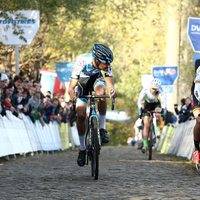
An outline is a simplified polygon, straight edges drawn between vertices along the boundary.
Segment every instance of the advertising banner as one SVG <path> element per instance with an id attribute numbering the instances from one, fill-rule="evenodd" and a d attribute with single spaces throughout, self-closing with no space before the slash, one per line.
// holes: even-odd
<path id="1" fill-rule="evenodd" d="M 56 62 L 56 72 L 58 77 L 61 82 L 70 82 L 71 76 L 73 69 L 75 63 L 73 62 Z"/>
<path id="2" fill-rule="evenodd" d="M 0 18 L 0 37 L 4 45 L 30 45 L 35 36 L 39 29 L 40 25 L 40 11 L 38 10 L 25 10 L 21 11 L 17 11 L 12 13 L 8 11 L 6 13 L 8 17 L 8 19 Z M 12 34 L 15 32 L 21 31 L 20 30 L 24 31 L 23 32 L 22 34 Z M 20 37 L 22 36 L 27 40 L 25 41 Z"/>
<path id="3" fill-rule="evenodd" d="M 190 17 L 188 19 L 188 29 L 187 31 L 188 37 L 194 52 L 200 52 L 200 18 L 196 18 Z"/>
<path id="4" fill-rule="evenodd" d="M 106 120 L 120 121 L 124 121 L 127 122 L 131 120 L 131 118 L 132 117 L 128 116 L 128 112 L 126 111 L 119 111 L 119 114 L 117 111 L 107 110 L 106 113 Z"/>
<path id="5" fill-rule="evenodd" d="M 174 92 L 174 88 L 173 85 L 178 77 L 178 66 L 152 66 L 152 74 L 154 78 L 158 78 L 161 81 L 162 85 L 162 89 L 164 93 L 172 93 Z"/>
<path id="6" fill-rule="evenodd" d="M 195 61 L 198 59 L 200 59 L 200 54 L 194 54 L 193 57 L 193 63 L 195 66 Z"/>
<path id="7" fill-rule="evenodd" d="M 60 82 L 59 78 L 58 78 L 56 73 L 55 70 L 41 69 L 40 72 L 42 74 L 40 83 L 41 83 L 42 86 L 41 91 L 44 92 L 50 91 L 52 93 L 56 93 L 62 95 L 64 95 L 66 90 L 66 88 L 65 83 L 61 82 Z"/>

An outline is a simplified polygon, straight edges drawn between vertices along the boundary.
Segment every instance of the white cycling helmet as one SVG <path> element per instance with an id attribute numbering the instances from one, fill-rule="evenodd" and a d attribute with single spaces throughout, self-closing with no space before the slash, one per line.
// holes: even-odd
<path id="1" fill-rule="evenodd" d="M 159 89 L 161 86 L 161 81 L 159 79 L 155 78 L 151 81 L 151 88 Z"/>

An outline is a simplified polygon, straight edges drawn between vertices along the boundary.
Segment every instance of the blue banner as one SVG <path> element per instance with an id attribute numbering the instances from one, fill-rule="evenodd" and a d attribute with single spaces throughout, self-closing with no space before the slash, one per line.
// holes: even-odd
<path id="1" fill-rule="evenodd" d="M 161 82 L 163 86 L 165 85 L 170 86 L 168 85 L 172 86 L 176 80 L 178 76 L 178 66 L 169 66 L 171 67 L 165 66 L 160 66 L 158 67 L 152 67 L 152 74 L 154 78 L 158 78 Z"/>
<path id="2" fill-rule="evenodd" d="M 196 18 L 190 17 L 188 19 L 188 37 L 194 52 L 200 52 L 200 18 Z"/>
<path id="3" fill-rule="evenodd" d="M 173 93 L 174 91 L 174 86 L 161 86 L 161 91 L 163 91 L 163 93 Z"/>
<path id="4" fill-rule="evenodd" d="M 71 76 L 73 69 L 75 63 L 73 62 L 56 62 L 56 72 L 58 77 L 61 83 L 62 82 L 70 82 Z"/>
<path id="5" fill-rule="evenodd" d="M 194 54 L 193 57 L 193 63 L 195 66 L 195 61 L 198 59 L 200 59 L 200 54 Z"/>
<path id="6" fill-rule="evenodd" d="M 40 82 L 42 86 L 42 91 L 46 91 L 44 92 L 51 91 L 49 92 L 53 93 L 53 91 L 55 80 L 55 76 L 53 76 L 46 74 L 42 74 L 41 76 L 41 80 Z"/>

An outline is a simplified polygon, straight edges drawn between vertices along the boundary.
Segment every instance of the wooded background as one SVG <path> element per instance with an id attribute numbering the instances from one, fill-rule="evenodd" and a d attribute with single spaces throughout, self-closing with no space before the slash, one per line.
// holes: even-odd
<path id="1" fill-rule="evenodd" d="M 31 80 L 40 80 L 40 76 L 39 69 L 46 68 L 55 70 L 55 62 L 73 62 L 79 54 L 92 52 L 93 45 L 96 43 L 101 43 L 110 47 L 114 54 L 113 69 L 115 87 L 118 93 L 118 97 L 116 100 L 116 110 L 127 110 L 132 118 L 131 122 L 106 122 L 107 128 L 111 137 L 111 141 L 108 145 L 125 145 L 127 138 L 133 134 L 133 125 L 137 117 L 137 99 L 142 88 L 141 81 L 141 75 L 146 74 L 151 74 L 151 66 L 179 66 L 179 77 L 175 85 L 175 93 L 167 95 L 168 110 L 173 111 L 174 102 L 180 104 L 180 99 L 184 97 L 190 96 L 190 88 L 194 77 L 193 52 L 187 36 L 187 21 L 188 17 L 199 17 L 200 0 L 91 0 L 37 0 L 33 1 L 29 0 L 0 0 L 0 17 L 5 17 L 5 11 L 28 10 L 40 10 L 40 28 L 36 36 L 31 45 L 27 46 L 20 46 L 20 75 Z M 15 50 L 13 46 L 5 46 L 0 42 L 0 64 L 1 69 L 8 68 L 15 74 Z"/>

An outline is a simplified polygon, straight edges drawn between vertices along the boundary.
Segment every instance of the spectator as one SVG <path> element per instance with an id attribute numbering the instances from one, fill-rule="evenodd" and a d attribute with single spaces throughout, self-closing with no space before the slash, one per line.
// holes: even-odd
<path id="1" fill-rule="evenodd" d="M 40 95 L 42 101 L 45 97 L 43 93 L 41 91 L 41 84 L 39 83 L 36 84 L 38 85 L 35 84 L 36 91 L 40 92 Z"/>
<path id="2" fill-rule="evenodd" d="M 67 123 L 67 117 L 70 113 L 70 108 L 68 104 L 68 102 L 64 102 L 65 104 L 65 106 L 63 108 L 63 115 L 62 122 Z M 63 101 L 62 104 L 63 106 Z"/>
<path id="3" fill-rule="evenodd" d="M 5 110 L 10 110 L 13 114 L 15 116 L 22 120 L 22 119 L 19 115 L 19 114 L 15 108 L 14 108 L 10 102 L 11 101 L 10 98 L 13 93 L 14 89 L 13 83 L 11 80 L 10 82 L 6 88 L 5 92 L 2 97 L 2 100 Z M 7 113 L 2 113 L 2 116 L 5 116 L 6 114 Z"/>
<path id="4" fill-rule="evenodd" d="M 67 117 L 67 119 L 70 124 L 70 126 L 73 126 L 73 123 L 76 122 L 77 116 L 76 115 L 76 111 L 73 110 L 73 101 L 71 100 L 69 101 L 70 113 Z"/>
<path id="5" fill-rule="evenodd" d="M 5 86 L 7 86 L 8 80 L 9 80 L 6 74 L 2 73 L 0 74 L 0 81 L 1 81 L 1 84 L 0 84 L 0 98 L 4 91 L 3 90 L 5 88 Z M 2 91 L 1 90 L 2 90 Z"/>
<path id="6" fill-rule="evenodd" d="M 39 107 L 37 108 L 35 108 L 35 113 L 34 120 L 37 121 L 35 120 L 40 120 L 40 121 L 43 127 L 45 125 L 44 122 L 43 118 L 44 116 L 44 103 L 45 102 L 41 101 Z"/>
<path id="7" fill-rule="evenodd" d="M 34 118 L 35 112 L 35 108 L 38 108 L 40 104 L 40 93 L 37 91 L 36 91 L 33 96 L 29 99 L 27 106 L 27 112 L 25 113 L 27 116 L 28 114 L 34 124 L 35 122 Z"/>
<path id="8" fill-rule="evenodd" d="M 182 108 L 183 118 L 181 118 L 180 123 L 187 121 L 189 118 L 189 117 L 194 116 L 192 112 L 191 104 L 191 100 L 188 96 L 185 101 L 185 104 Z"/>
<path id="9" fill-rule="evenodd" d="M 35 94 L 36 90 L 37 89 L 33 86 L 32 85 L 29 91 L 29 94 L 30 98 Z"/>
<path id="10" fill-rule="evenodd" d="M 56 93 L 53 94 L 53 99 L 58 99 L 59 97 L 60 96 Z"/>
<path id="11" fill-rule="evenodd" d="M 51 95 L 47 93 L 45 97 L 51 99 Z"/>
<path id="12" fill-rule="evenodd" d="M 13 93 L 11 97 L 11 103 L 14 108 L 17 109 L 18 101 L 17 100 L 17 96 L 16 96 L 18 92 L 18 88 L 20 88 L 22 84 L 23 80 L 22 77 L 17 75 L 16 77 L 15 75 L 14 82 L 14 89 Z"/>
<path id="13" fill-rule="evenodd" d="M 24 90 L 22 87 L 19 87 L 18 89 L 18 93 L 16 94 L 18 105 L 20 104 L 23 98 L 22 94 Z"/>
<path id="14" fill-rule="evenodd" d="M 21 112 L 26 112 L 27 110 L 27 100 L 28 90 L 27 89 L 23 89 L 23 91 L 21 95 L 22 97 L 22 99 L 19 105 L 18 104 L 18 108 L 19 108 Z"/>
<path id="15" fill-rule="evenodd" d="M 46 123 L 49 123 L 50 121 L 50 116 L 52 112 L 51 102 L 49 98 L 48 100 L 46 97 L 46 101 L 44 105 L 44 118 L 43 118 Z"/>
<path id="16" fill-rule="evenodd" d="M 52 96 L 52 93 L 49 91 L 47 91 L 47 95 L 51 96 L 49 98 L 53 97 Z"/>
<path id="17" fill-rule="evenodd" d="M 165 125 L 172 123 L 174 123 L 174 114 L 171 112 L 167 110 L 166 113 L 165 119 L 164 122 L 165 120 Z"/>
<path id="18" fill-rule="evenodd" d="M 58 99 L 53 99 L 53 105 L 50 107 L 52 107 L 52 111 L 50 117 L 50 121 L 57 121 L 60 125 L 61 121 L 61 117 L 59 113 L 60 112 L 60 108 Z"/>
<path id="19" fill-rule="evenodd" d="M 183 117 L 182 109 L 185 104 L 185 98 L 182 98 L 181 101 L 181 109 L 179 112 L 178 108 L 178 104 L 174 104 L 174 109 L 176 113 L 179 117 L 179 124 L 180 122 L 184 116 Z"/>
<path id="20" fill-rule="evenodd" d="M 1 80 L 0 87 L 0 114 L 2 115 L 6 115 L 5 110 L 2 102 L 2 105 L 1 103 L 1 99 L 4 92 L 4 87 L 6 86 L 8 79 L 7 75 L 3 73 L 0 73 L 0 82 Z"/>
<path id="21" fill-rule="evenodd" d="M 33 86 L 33 84 L 30 80 L 27 84 L 27 88 L 25 88 L 29 91 Z"/>
<path id="22" fill-rule="evenodd" d="M 22 84 L 22 88 L 25 89 L 27 89 L 27 86 L 29 82 L 29 80 L 25 79 L 24 79 Z"/>
<path id="23" fill-rule="evenodd" d="M 33 82 L 33 85 L 35 88 L 38 83 L 35 79 Z"/>
<path id="24" fill-rule="evenodd" d="M 62 104 L 63 101 L 64 103 L 64 96 L 62 95 L 60 95 L 59 99 L 59 103 Z"/>
<path id="25" fill-rule="evenodd" d="M 135 123 L 134 125 L 135 135 L 135 141 L 137 141 L 141 143 L 142 141 L 142 135 L 143 127 L 143 123 L 141 118 L 138 118 Z"/>

